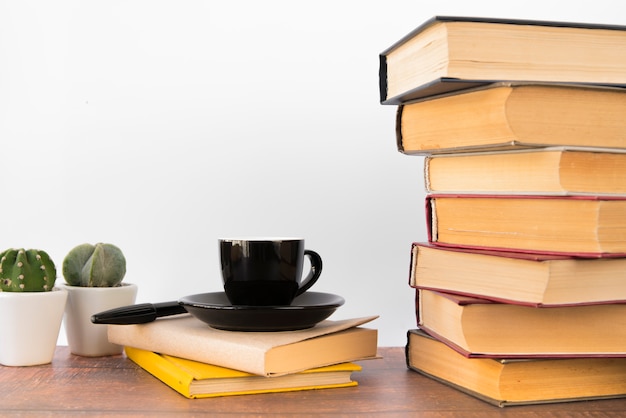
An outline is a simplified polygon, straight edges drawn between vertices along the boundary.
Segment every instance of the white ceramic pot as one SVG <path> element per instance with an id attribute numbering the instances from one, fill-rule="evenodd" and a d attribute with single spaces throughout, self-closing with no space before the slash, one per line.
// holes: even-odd
<path id="1" fill-rule="evenodd" d="M 135 304 L 138 287 L 134 284 L 124 283 L 120 286 L 114 287 L 88 287 L 72 286 L 65 284 L 60 285 L 68 291 L 68 299 L 65 311 L 65 329 L 69 347 L 71 352 L 78 355 L 92 357 L 113 355 L 122 353 L 123 347 L 109 342 L 107 335 L 107 324 L 94 324 L 90 321 L 92 315 L 99 312 L 123 306 Z"/>
<path id="2" fill-rule="evenodd" d="M 63 288 L 55 287 L 52 291 L 44 292 L 0 292 L 0 317 L 2 321 L 0 328 L 0 364 L 8 366 L 29 366 L 50 363 L 54 355 L 67 298 L 67 293 Z"/>

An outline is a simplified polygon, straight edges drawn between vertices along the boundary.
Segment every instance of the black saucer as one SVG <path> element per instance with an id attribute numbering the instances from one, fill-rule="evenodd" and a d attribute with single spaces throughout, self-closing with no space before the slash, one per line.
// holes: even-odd
<path id="1" fill-rule="evenodd" d="M 214 328 L 233 331 L 283 331 L 304 329 L 312 327 L 328 317 L 340 306 L 345 302 L 342 297 L 328 293 L 312 292 L 306 292 L 295 298 L 291 305 L 279 306 L 255 306 L 231 305 L 224 292 L 214 292 L 187 296 L 180 299 L 179 303 L 191 314 Z"/>

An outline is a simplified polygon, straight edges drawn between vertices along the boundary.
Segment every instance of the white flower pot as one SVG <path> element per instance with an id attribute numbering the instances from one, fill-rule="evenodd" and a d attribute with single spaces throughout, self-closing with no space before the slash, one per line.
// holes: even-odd
<path id="1" fill-rule="evenodd" d="M 60 285 L 68 291 L 68 299 L 65 311 L 65 328 L 70 351 L 74 354 L 91 357 L 113 355 L 122 353 L 123 347 L 112 343 L 108 341 L 106 324 L 94 324 L 90 321 L 92 315 L 99 312 L 123 306 L 134 304 L 138 290 L 137 285 L 124 283 L 119 287 L 88 287 L 72 286 L 65 284 Z"/>
<path id="2" fill-rule="evenodd" d="M 44 292 L 0 292 L 0 317 L 2 321 L 0 328 L 0 364 L 8 366 L 27 366 L 51 363 L 55 350 L 68 294 L 64 289 L 56 287 L 52 291 Z"/>

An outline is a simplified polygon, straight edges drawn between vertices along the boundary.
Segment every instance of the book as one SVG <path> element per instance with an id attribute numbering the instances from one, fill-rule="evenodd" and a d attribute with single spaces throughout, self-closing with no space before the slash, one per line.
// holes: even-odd
<path id="1" fill-rule="evenodd" d="M 623 85 L 626 81 L 626 26 L 580 23 L 470 17 L 435 16 L 412 31 L 379 54 L 379 82 L 381 103 L 393 105 L 431 96 L 487 84 L 494 81 L 530 81 L 562 83 L 583 83 L 603 85 Z"/>
<path id="2" fill-rule="evenodd" d="M 551 85 L 534 83 L 493 83 L 480 88 L 467 90 L 434 99 L 399 105 L 396 117 L 396 134 L 398 150 L 406 154 L 424 155 L 478 151 L 496 151 L 558 146 L 626 149 L 626 120 L 622 117 L 626 111 L 626 88 L 609 88 L 574 85 Z"/>
<path id="3" fill-rule="evenodd" d="M 418 326 L 430 334 L 447 343 L 465 356 L 475 356 L 512 358 L 527 357 L 590 357 L 597 356 L 626 357 L 626 304 L 620 303 L 557 307 L 532 307 L 508 303 L 501 303 L 484 299 L 423 289 L 418 289 L 416 299 L 416 314 Z"/>
<path id="4" fill-rule="evenodd" d="M 482 400 L 501 407 L 529 404 L 616 398 L 626 396 L 626 358 L 582 358 L 536 359 L 468 358 L 460 355 L 441 341 L 433 338 L 419 329 L 415 329 L 407 331 L 406 359 L 408 368 Z"/>
<path id="5" fill-rule="evenodd" d="M 306 370 L 301 372 L 277 377 L 266 377 L 217 366 L 130 347 L 124 347 L 127 357 L 151 374 L 185 397 L 190 398 L 203 398 L 225 396 L 334 388 L 354 386 L 359 384 L 351 378 L 353 372 L 361 371 L 361 366 L 354 363 L 344 363 Z"/>
<path id="6" fill-rule="evenodd" d="M 459 194 L 528 194 L 551 195 L 609 195 L 626 196 L 626 153 L 560 148 L 545 148 L 537 150 L 504 152 L 433 155 L 424 158 L 424 178 L 426 191 L 430 194 L 454 193 Z"/>
<path id="7" fill-rule="evenodd" d="M 495 251 L 446 247 L 416 242 L 411 247 L 409 282 L 410 287 L 450 292 L 508 303 L 539 307 L 562 306 L 605 303 L 626 303 L 626 257 L 608 258 L 582 258 L 549 254 Z"/>
<path id="8" fill-rule="evenodd" d="M 309 329 L 293 331 L 269 332 L 243 332 L 218 330 L 189 315 L 161 318 L 151 323 L 132 325 L 108 325 L 108 341 L 119 345 L 147 350 L 264 376 L 276 376 L 294 373 L 317 367 L 360 360 L 377 358 L 377 330 L 359 326 L 378 318 L 374 316 L 334 321 L 326 320 Z"/>
<path id="9" fill-rule="evenodd" d="M 592 196 L 573 196 L 469 195 L 436 194 L 426 196 L 426 209 L 428 241 L 439 245 L 478 248 L 577 255 L 583 257 L 601 257 L 606 254 L 616 256 L 626 254 L 626 198 L 616 198 Z"/>

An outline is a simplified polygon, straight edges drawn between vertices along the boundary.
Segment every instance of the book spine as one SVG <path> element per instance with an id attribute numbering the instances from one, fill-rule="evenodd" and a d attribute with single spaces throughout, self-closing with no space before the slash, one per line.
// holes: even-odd
<path id="1" fill-rule="evenodd" d="M 402 153 L 406 153 L 404 147 L 403 143 L 402 126 L 402 122 L 404 106 L 403 105 L 399 105 L 396 112 L 395 127 L 396 145 L 398 152 Z"/>
<path id="2" fill-rule="evenodd" d="M 386 55 L 381 53 L 379 56 L 379 82 L 380 100 L 381 105 L 386 101 L 387 97 L 387 68 Z"/>
<path id="3" fill-rule="evenodd" d="M 127 357 L 149 373 L 185 397 L 191 398 L 189 390 L 193 377 L 175 366 L 156 353 L 149 351 L 141 350 L 131 347 L 125 347 L 124 350 Z"/>
<path id="4" fill-rule="evenodd" d="M 425 211 L 427 231 L 427 238 L 428 242 L 434 245 L 440 245 L 437 239 L 437 225 L 436 214 L 434 206 L 434 195 L 428 195 L 425 199 Z"/>
<path id="5" fill-rule="evenodd" d="M 430 165 L 432 157 L 428 156 L 427 155 L 424 159 L 423 175 L 424 187 L 424 188 L 427 194 L 432 194 L 431 180 L 430 173 Z"/>

